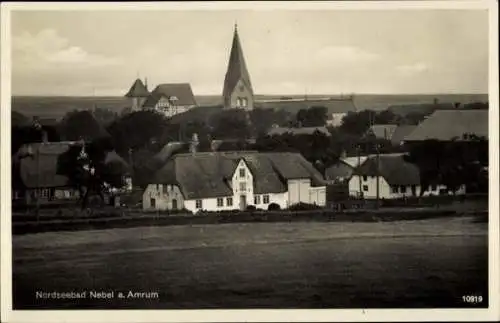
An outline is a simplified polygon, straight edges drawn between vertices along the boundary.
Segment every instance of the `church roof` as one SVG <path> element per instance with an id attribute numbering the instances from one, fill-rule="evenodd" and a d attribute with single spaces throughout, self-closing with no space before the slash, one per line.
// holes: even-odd
<path id="1" fill-rule="evenodd" d="M 128 97 L 145 97 L 149 96 L 149 92 L 143 82 L 139 78 L 135 80 L 135 81 L 125 96 Z"/>
<path id="2" fill-rule="evenodd" d="M 168 83 L 158 85 L 147 98 L 143 106 L 146 107 L 154 107 L 162 97 L 164 97 L 170 100 L 175 100 L 175 105 L 188 106 L 193 106 L 197 105 L 190 83 Z"/>
<path id="3" fill-rule="evenodd" d="M 253 95 L 253 91 L 251 83 L 250 78 L 246 65 L 238 33 L 237 27 L 235 27 L 230 55 L 229 59 L 228 68 L 225 77 L 223 92 L 223 97 L 226 98 L 232 93 L 238 82 L 240 79 L 247 86 Z"/>

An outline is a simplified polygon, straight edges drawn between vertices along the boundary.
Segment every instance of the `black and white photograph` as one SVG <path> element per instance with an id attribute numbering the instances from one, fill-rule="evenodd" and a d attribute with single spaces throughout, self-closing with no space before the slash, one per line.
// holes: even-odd
<path id="1" fill-rule="evenodd" d="M 339 321 L 338 310 L 348 310 L 358 320 L 499 320 L 498 105 L 498 3 L 494 1 L 268 2 L 1 3 L 2 69 L 1 116 L 2 322 L 84 320 L 89 310 L 108 311 L 123 321 L 252 321 L 253 314 L 266 321 Z"/>

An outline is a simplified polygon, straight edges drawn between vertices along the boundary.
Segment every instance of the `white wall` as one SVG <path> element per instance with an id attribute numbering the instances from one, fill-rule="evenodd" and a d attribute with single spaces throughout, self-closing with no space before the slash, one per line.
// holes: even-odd
<path id="1" fill-rule="evenodd" d="M 346 113 L 332 113 L 330 117 L 327 121 L 327 125 L 335 127 L 341 126 L 343 118 L 348 114 Z"/>
<path id="2" fill-rule="evenodd" d="M 327 187 L 324 186 L 320 187 L 311 187 L 310 190 L 310 204 L 315 204 L 319 206 L 325 206 L 326 204 L 326 188 Z"/>
<path id="3" fill-rule="evenodd" d="M 149 184 L 143 193 L 143 210 L 169 210 L 173 209 L 174 200 L 178 201 L 177 202 L 177 209 L 181 209 L 185 207 L 185 202 L 182 194 L 179 188 L 175 185 L 153 184 Z M 153 207 L 151 199 L 155 199 L 155 206 Z"/>
<path id="4" fill-rule="evenodd" d="M 240 160 L 238 165 L 235 170 L 232 177 L 231 183 L 231 187 L 233 190 L 233 195 L 235 206 L 236 208 L 245 209 L 249 205 L 253 205 L 254 197 L 254 191 L 253 193 L 254 185 L 253 175 L 249 168 L 244 161 L 245 160 Z M 246 206 L 240 204 L 240 199 L 242 195 L 246 195 Z M 243 192 L 240 188 L 240 183 L 244 183 L 246 188 Z M 240 170 L 244 170 L 244 177 L 240 177 Z"/>
<path id="5" fill-rule="evenodd" d="M 398 185 L 395 192 L 383 177 L 379 177 L 379 197 L 386 199 L 393 199 L 416 196 L 420 196 L 421 186 L 419 185 L 415 185 L 415 195 L 413 194 L 412 185 L 406 185 L 406 190 L 403 194 L 402 186 Z M 363 194 L 365 198 L 376 198 L 376 176 L 366 176 L 366 182 L 361 175 L 361 185 Z M 360 190 L 359 185 L 360 177 L 356 175 L 353 175 L 349 182 L 349 192 L 351 196 L 355 196 L 359 194 Z M 422 196 L 439 195 L 440 189 L 446 189 L 446 186 L 442 185 L 437 185 L 434 191 L 431 187 L 424 192 Z M 462 187 L 457 194 L 465 194 L 465 187 Z M 368 190 L 364 190 L 365 186 L 367 186 Z"/>
<path id="6" fill-rule="evenodd" d="M 310 193 L 309 195 L 311 179 L 295 179 L 293 180 L 288 180 L 289 204 L 292 205 L 299 203 L 310 203 Z"/>

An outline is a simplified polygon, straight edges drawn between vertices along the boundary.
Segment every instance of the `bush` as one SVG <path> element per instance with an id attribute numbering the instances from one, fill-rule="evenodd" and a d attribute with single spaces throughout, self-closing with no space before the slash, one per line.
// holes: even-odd
<path id="1" fill-rule="evenodd" d="M 281 208 L 279 204 L 275 203 L 271 203 L 270 205 L 269 203 L 268 210 L 271 211 L 276 210 L 280 210 Z"/>
<path id="2" fill-rule="evenodd" d="M 255 211 L 258 209 L 253 205 L 248 205 L 246 209 L 248 211 Z"/>
<path id="3" fill-rule="evenodd" d="M 288 209 L 292 211 L 300 211 L 313 210 L 317 210 L 321 209 L 321 207 L 317 205 L 313 204 L 303 203 L 296 203 L 298 204 L 291 205 Z"/>

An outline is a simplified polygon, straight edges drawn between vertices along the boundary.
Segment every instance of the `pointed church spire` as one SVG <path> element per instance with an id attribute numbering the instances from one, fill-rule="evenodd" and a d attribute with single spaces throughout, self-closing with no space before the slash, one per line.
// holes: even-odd
<path id="1" fill-rule="evenodd" d="M 243 53 L 242 47 L 238 33 L 238 27 L 236 22 L 235 24 L 232 44 L 227 71 L 225 76 L 223 92 L 224 102 L 224 106 L 227 108 L 235 106 L 233 105 L 246 107 L 251 109 L 253 106 L 253 90 Z M 237 96 L 235 92 L 239 93 Z"/>

